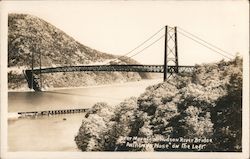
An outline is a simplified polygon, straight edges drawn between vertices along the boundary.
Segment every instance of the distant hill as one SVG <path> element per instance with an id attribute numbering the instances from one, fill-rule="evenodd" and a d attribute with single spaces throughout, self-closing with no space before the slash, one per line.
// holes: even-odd
<path id="1" fill-rule="evenodd" d="M 8 64 L 9 70 L 8 75 L 9 85 L 9 89 L 23 89 L 27 88 L 26 82 L 22 73 L 22 69 L 31 68 L 32 53 L 34 53 L 34 60 L 35 58 L 34 66 L 39 67 L 39 55 L 41 54 L 43 67 L 51 67 L 60 66 L 77 65 L 99 63 L 107 63 L 119 57 L 117 56 L 101 52 L 86 46 L 78 42 L 62 31 L 49 23 L 37 17 L 26 14 L 19 14 L 13 13 L 8 15 Z M 142 78 L 148 78 L 147 74 L 117 72 L 109 73 L 94 72 L 82 73 L 60 73 L 43 75 L 43 82 L 46 87 L 72 87 L 90 85 L 107 84 L 107 83 L 127 81 L 139 80 Z M 121 60 L 117 63 L 138 63 L 131 59 L 125 58 Z"/>

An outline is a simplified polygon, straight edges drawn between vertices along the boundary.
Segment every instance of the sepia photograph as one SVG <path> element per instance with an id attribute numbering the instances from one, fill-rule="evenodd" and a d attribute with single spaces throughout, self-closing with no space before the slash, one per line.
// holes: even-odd
<path id="1" fill-rule="evenodd" d="M 222 158 L 249 158 L 249 1 L 236 1 L 92 1 L 0 1 L 1 25 L 0 24 L 1 37 L 1 158 L 138 158 L 209 158 L 213 157 Z"/>

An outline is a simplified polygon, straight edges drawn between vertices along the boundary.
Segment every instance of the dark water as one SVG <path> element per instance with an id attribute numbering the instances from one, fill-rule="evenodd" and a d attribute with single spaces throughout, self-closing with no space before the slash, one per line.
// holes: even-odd
<path id="1" fill-rule="evenodd" d="M 8 92 L 8 110 L 9 114 L 16 114 L 16 112 L 25 111 L 35 111 L 48 110 L 61 109 L 84 108 L 88 108 L 97 102 L 106 102 L 112 105 L 118 104 L 126 98 L 133 96 L 139 96 L 144 91 L 147 86 L 161 82 L 161 79 L 156 79 L 152 80 L 147 80 L 122 84 L 93 87 L 84 88 L 64 89 L 52 91 L 40 92 Z M 78 151 L 74 141 L 74 137 L 77 133 L 85 114 L 81 113 L 79 114 L 70 114 L 50 116 L 43 116 L 36 118 L 9 118 L 8 123 L 8 147 L 9 151 Z M 66 117 L 66 121 L 62 119 Z"/>

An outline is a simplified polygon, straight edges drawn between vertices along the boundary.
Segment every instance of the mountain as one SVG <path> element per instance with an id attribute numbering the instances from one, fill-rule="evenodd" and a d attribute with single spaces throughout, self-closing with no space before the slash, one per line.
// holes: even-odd
<path id="1" fill-rule="evenodd" d="M 104 64 L 109 62 L 118 58 L 118 56 L 113 55 L 101 52 L 86 46 L 78 42 L 58 28 L 39 18 L 31 15 L 11 13 L 8 17 L 8 65 L 9 69 L 8 76 L 9 89 L 25 89 L 27 86 L 22 70 L 31 68 L 32 56 L 32 52 L 34 57 L 34 67 L 39 67 L 40 57 L 41 56 L 42 67 L 48 67 L 63 66 L 102 63 Z M 43 83 L 44 87 L 75 87 L 80 86 L 104 84 L 116 82 L 140 80 L 142 77 L 147 78 L 147 74 L 116 72 L 107 73 L 97 72 L 90 72 L 86 73 L 78 72 L 72 73 L 62 73 L 46 74 L 42 75 Z M 138 63 L 134 59 L 124 58 L 117 63 L 129 64 L 130 63 Z"/>

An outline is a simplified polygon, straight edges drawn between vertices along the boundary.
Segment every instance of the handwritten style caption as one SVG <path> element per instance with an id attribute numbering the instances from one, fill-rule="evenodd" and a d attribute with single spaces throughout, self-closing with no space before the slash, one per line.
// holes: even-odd
<path id="1" fill-rule="evenodd" d="M 134 136 L 132 137 L 126 136 L 124 137 L 120 137 L 119 140 L 121 144 L 125 144 L 126 147 L 135 148 L 147 148 L 166 149 L 174 149 L 193 150 L 200 151 L 204 149 L 205 149 L 206 145 L 213 142 L 212 139 L 208 138 L 196 138 L 198 137 L 192 138 L 185 138 L 181 137 L 177 138 L 173 138 L 169 137 L 165 138 L 160 137 L 148 138 Z"/>

